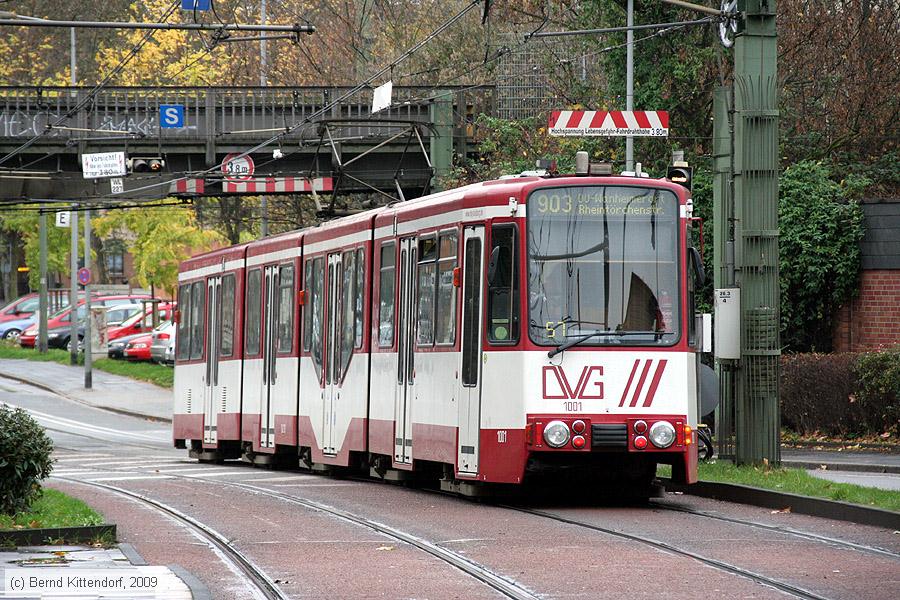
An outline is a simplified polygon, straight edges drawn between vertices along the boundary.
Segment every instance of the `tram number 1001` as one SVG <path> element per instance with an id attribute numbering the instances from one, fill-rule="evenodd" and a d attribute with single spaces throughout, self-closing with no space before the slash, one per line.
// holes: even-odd
<path id="1" fill-rule="evenodd" d="M 579 412 L 583 410 L 582 406 L 582 402 L 578 401 L 564 401 L 563 403 L 565 411 L 575 412 Z"/>

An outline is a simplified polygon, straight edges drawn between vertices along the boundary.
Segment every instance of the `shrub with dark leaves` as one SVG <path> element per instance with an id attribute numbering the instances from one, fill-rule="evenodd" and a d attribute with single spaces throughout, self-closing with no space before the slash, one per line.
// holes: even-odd
<path id="1" fill-rule="evenodd" d="M 856 364 L 855 372 L 857 380 L 857 390 L 856 394 L 863 420 L 868 430 L 874 433 L 889 433 L 900 434 L 900 346 L 886 351 L 861 354 Z"/>
<path id="2" fill-rule="evenodd" d="M 781 390 L 782 425 L 801 434 L 819 432 L 831 435 L 845 435 L 857 429 L 857 421 L 854 394 L 853 367 L 856 357 L 851 353 L 831 354 L 812 354 L 785 355 L 782 359 Z"/>
<path id="3" fill-rule="evenodd" d="M 780 394 L 783 426 L 800 434 L 820 433 L 833 436 L 893 434 L 900 433 L 900 348 L 886 351 L 865 353 L 803 354 L 784 355 L 782 361 Z"/>
<path id="4" fill-rule="evenodd" d="M 41 494 L 40 481 L 48 476 L 52 468 L 51 454 L 53 450 L 53 443 L 39 424 L 25 411 L 19 408 L 13 409 L 5 405 L 0 405 L 0 513 L 11 514 L 26 511 Z"/>

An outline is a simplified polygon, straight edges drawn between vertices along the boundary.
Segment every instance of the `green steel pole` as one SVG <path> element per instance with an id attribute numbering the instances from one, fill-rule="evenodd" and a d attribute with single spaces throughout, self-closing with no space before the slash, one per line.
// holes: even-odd
<path id="1" fill-rule="evenodd" d="M 776 0 L 742 0 L 739 5 L 742 27 L 735 39 L 734 96 L 734 241 L 735 283 L 741 290 L 741 357 L 736 379 L 735 428 L 735 462 L 740 463 L 780 463 L 780 416 L 778 392 L 778 380 L 780 361 L 780 308 L 778 222 L 778 134 Z"/>

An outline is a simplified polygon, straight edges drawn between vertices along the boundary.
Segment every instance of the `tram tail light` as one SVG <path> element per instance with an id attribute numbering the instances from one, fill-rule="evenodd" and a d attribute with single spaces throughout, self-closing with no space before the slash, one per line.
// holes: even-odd
<path id="1" fill-rule="evenodd" d="M 461 271 L 460 267 L 455 267 L 452 272 L 452 276 L 453 286 L 457 288 L 461 286 Z"/>
<path id="2" fill-rule="evenodd" d="M 298 293 L 298 305 L 302 306 L 305 305 L 306 299 L 306 291 L 301 289 Z"/>

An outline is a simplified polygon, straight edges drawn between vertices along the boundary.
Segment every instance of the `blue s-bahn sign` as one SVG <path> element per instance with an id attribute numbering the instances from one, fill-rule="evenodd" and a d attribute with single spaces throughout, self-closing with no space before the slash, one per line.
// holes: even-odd
<path id="1" fill-rule="evenodd" d="M 182 105 L 160 105 L 160 115 L 159 119 L 160 127 L 165 128 L 179 128 L 184 127 L 184 117 L 185 107 Z"/>
<path id="2" fill-rule="evenodd" d="M 210 0 L 182 0 L 181 4 L 182 10 L 210 10 Z"/>

